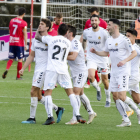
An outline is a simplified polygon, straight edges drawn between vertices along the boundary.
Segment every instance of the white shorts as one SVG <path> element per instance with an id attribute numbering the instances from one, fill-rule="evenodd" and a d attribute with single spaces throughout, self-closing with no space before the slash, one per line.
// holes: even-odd
<path id="1" fill-rule="evenodd" d="M 78 73 L 74 73 L 72 72 L 71 74 L 73 83 L 73 87 L 83 88 L 83 87 L 87 80 L 88 75 L 88 71 L 87 70 L 84 72 Z"/>
<path id="2" fill-rule="evenodd" d="M 128 90 L 128 86 L 129 76 L 127 75 L 122 75 L 118 76 L 114 76 L 116 77 L 111 76 L 109 86 L 109 91 L 114 92 L 127 91 Z"/>
<path id="3" fill-rule="evenodd" d="M 130 76 L 129 81 L 129 86 L 128 91 L 133 91 L 139 94 L 140 94 L 139 87 L 139 82 L 138 78 L 136 79 L 132 79 Z"/>
<path id="4" fill-rule="evenodd" d="M 58 74 L 58 73 L 53 71 L 49 71 L 47 70 L 45 74 L 44 86 L 43 90 L 52 89 L 54 89 L 57 82 L 61 87 L 62 87 L 66 89 L 71 88 L 72 88 L 72 84 L 71 79 L 69 73 L 67 74 Z"/>
<path id="5" fill-rule="evenodd" d="M 44 81 L 45 75 L 45 71 L 40 72 L 42 71 L 37 71 L 36 73 L 35 71 L 32 82 L 32 86 L 39 87 L 37 88 L 42 88 Z"/>
<path id="6" fill-rule="evenodd" d="M 88 60 L 87 63 L 87 68 L 90 69 L 96 69 L 96 71 L 98 67 L 101 71 L 100 70 L 101 74 L 105 75 L 109 73 L 109 63 L 96 63 L 91 60 Z"/>

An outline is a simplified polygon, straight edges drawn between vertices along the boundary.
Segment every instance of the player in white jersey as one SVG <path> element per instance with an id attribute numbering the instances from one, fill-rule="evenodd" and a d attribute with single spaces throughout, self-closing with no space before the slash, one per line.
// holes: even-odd
<path id="1" fill-rule="evenodd" d="M 66 92 L 70 99 L 71 104 L 72 106 L 78 122 L 84 123 L 86 122 L 80 115 L 79 110 L 78 103 L 74 94 L 73 95 L 72 85 L 69 73 L 68 74 L 67 57 L 68 56 L 71 46 L 71 44 L 69 40 L 64 37 L 67 33 L 68 28 L 66 24 L 61 24 L 58 29 L 58 36 L 51 37 L 47 36 L 40 36 L 40 35 L 37 31 L 35 38 L 40 41 L 41 41 L 46 44 L 47 42 L 48 46 L 48 60 L 47 67 L 46 71 L 44 84 L 45 96 L 45 105 L 46 111 L 48 115 L 48 118 L 44 124 L 45 125 L 49 125 L 54 123 L 55 122 L 53 117 L 52 106 L 52 99 L 51 94 L 52 96 L 52 91 L 55 87 L 56 82 L 57 82 L 61 85 L 60 86 L 64 88 Z"/>
<path id="2" fill-rule="evenodd" d="M 69 55 L 68 55 L 67 59 L 69 60 L 68 63 L 70 67 L 71 75 L 73 82 L 73 91 L 76 96 L 78 102 L 79 108 L 80 109 L 81 102 L 82 101 L 83 104 L 86 110 L 88 111 L 89 115 L 89 119 L 87 123 L 88 124 L 92 122 L 93 120 L 97 115 L 92 109 L 90 102 L 86 95 L 84 93 L 84 89 L 83 87 L 87 79 L 88 73 L 88 71 L 85 62 L 85 58 L 83 49 L 81 44 L 80 41 L 75 38 L 76 32 L 76 28 L 70 25 L 68 25 L 68 31 L 66 36 L 71 42 L 72 47 L 70 51 L 73 54 Z M 73 118 L 68 122 L 65 124 L 76 124 L 78 123 L 76 117 L 74 113 L 73 114 Z M 80 102 L 80 98 L 81 100 Z"/>
<path id="3" fill-rule="evenodd" d="M 111 36 L 111 37 L 107 39 L 106 43 L 105 47 L 106 45 L 105 51 L 101 52 L 97 51 L 93 48 L 92 47 L 90 51 L 98 55 L 103 56 L 108 56 L 110 53 L 110 58 L 112 63 L 111 66 L 111 76 L 109 86 L 109 90 L 112 92 L 114 101 L 115 101 L 116 105 L 117 108 L 124 120 L 121 125 L 117 125 L 117 127 L 131 126 L 131 123 L 126 113 L 126 111 L 124 103 L 125 103 L 131 106 L 134 110 L 138 108 L 137 107 L 135 103 L 128 97 L 126 97 L 126 92 L 128 87 L 128 83 L 130 72 L 130 63 L 129 61 L 134 58 L 137 54 L 129 39 L 123 35 L 119 33 L 119 28 L 120 24 L 119 20 L 115 19 L 110 19 L 108 24 L 107 28 Z"/>
<path id="4" fill-rule="evenodd" d="M 87 51 L 87 63 L 88 73 L 88 77 L 90 80 L 94 88 L 95 87 L 97 91 L 97 100 L 101 101 L 101 89 L 97 83 L 96 79 L 95 78 L 95 71 L 97 70 L 97 66 L 99 68 L 101 68 L 102 80 L 102 81 L 104 85 L 106 97 L 106 103 L 105 107 L 110 107 L 110 103 L 111 101 L 110 97 L 110 93 L 108 89 L 109 85 L 108 78 L 108 71 L 109 69 L 108 56 L 102 57 L 97 55 L 90 52 L 90 48 L 94 47 L 93 48 L 100 52 L 100 51 L 104 51 L 105 47 L 105 41 L 107 40 L 108 36 L 108 32 L 104 29 L 101 27 L 99 27 L 100 20 L 98 15 L 92 15 L 90 19 L 91 19 L 91 23 L 92 27 L 88 28 L 89 29 L 84 30 L 83 35 L 83 43 L 85 46 L 86 39 L 88 44 Z"/>
<path id="5" fill-rule="evenodd" d="M 22 121 L 22 123 L 34 123 L 36 122 L 35 118 L 36 110 L 38 102 L 39 101 L 43 104 L 45 105 L 45 101 L 44 97 L 41 96 L 40 88 L 43 86 L 44 81 L 44 77 L 47 65 L 48 53 L 47 55 L 48 49 L 47 44 L 45 44 L 35 39 L 33 39 L 31 48 L 31 52 L 24 65 L 22 69 L 19 71 L 22 76 L 23 74 L 23 73 L 26 68 L 34 59 L 35 57 L 35 67 L 34 74 L 32 82 L 31 95 L 31 99 L 30 114 L 30 118 L 26 121 Z M 48 35 L 48 31 L 50 28 L 50 21 L 46 19 L 41 19 L 39 26 L 39 30 L 42 35 Z M 63 108 L 58 107 L 54 104 L 53 103 L 53 108 L 54 108 L 58 117 L 58 120 L 60 120 L 64 110 Z"/>

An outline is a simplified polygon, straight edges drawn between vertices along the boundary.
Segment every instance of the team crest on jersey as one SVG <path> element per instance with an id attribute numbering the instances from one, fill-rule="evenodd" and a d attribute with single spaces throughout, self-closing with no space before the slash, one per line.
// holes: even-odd
<path id="1" fill-rule="evenodd" d="M 101 39 L 100 35 L 98 38 L 99 39 Z"/>
<path id="2" fill-rule="evenodd" d="M 116 43 L 115 46 L 118 46 L 118 43 Z"/>
<path id="3" fill-rule="evenodd" d="M 45 46 L 48 46 L 48 44 L 45 44 Z"/>

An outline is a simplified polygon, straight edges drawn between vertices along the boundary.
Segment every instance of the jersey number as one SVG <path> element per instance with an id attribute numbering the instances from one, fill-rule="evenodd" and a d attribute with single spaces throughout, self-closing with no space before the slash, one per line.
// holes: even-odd
<path id="1" fill-rule="evenodd" d="M 60 59 L 55 56 L 61 52 L 61 50 L 60 46 L 56 45 L 55 45 L 53 49 L 59 49 L 57 51 L 53 53 L 52 58 L 53 59 L 59 60 Z M 66 52 L 66 48 L 61 49 L 63 50 L 62 62 L 64 60 Z"/>
<path id="2" fill-rule="evenodd" d="M 18 27 L 18 25 L 13 24 L 14 30 L 13 29 L 13 34 L 14 36 Z"/>

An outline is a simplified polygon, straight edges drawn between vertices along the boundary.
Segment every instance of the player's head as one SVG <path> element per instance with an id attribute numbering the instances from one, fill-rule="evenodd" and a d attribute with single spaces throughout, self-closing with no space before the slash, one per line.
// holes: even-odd
<path id="1" fill-rule="evenodd" d="M 91 16 L 94 15 L 99 15 L 99 11 L 97 7 L 92 7 L 90 10 L 90 14 Z"/>
<path id="2" fill-rule="evenodd" d="M 51 27 L 52 29 L 54 19 L 53 18 L 52 16 L 48 16 L 47 19 L 49 19 L 51 22 Z"/>
<path id="3" fill-rule="evenodd" d="M 91 25 L 93 29 L 97 29 L 99 27 L 100 19 L 99 21 L 99 16 L 94 14 L 94 16 L 93 14 L 90 18 L 91 22 Z"/>
<path id="4" fill-rule="evenodd" d="M 24 16 L 26 12 L 26 9 L 24 7 L 20 7 L 18 10 L 18 15 L 20 16 Z"/>
<path id="5" fill-rule="evenodd" d="M 132 28 L 131 28 L 126 31 L 126 35 L 130 40 L 131 42 L 135 42 L 135 38 L 136 39 L 138 34 L 136 30 Z"/>
<path id="6" fill-rule="evenodd" d="M 42 18 L 40 21 L 40 23 L 38 28 L 39 32 L 48 32 L 50 30 L 51 26 L 51 21 L 48 19 Z"/>
<path id="7" fill-rule="evenodd" d="M 76 35 L 76 28 L 74 26 L 68 25 L 67 37 L 69 40 L 72 36 L 74 38 Z"/>
<path id="8" fill-rule="evenodd" d="M 61 13 L 57 13 L 55 19 L 54 17 L 55 23 L 55 24 L 60 25 L 63 19 L 63 15 Z"/>
<path id="9" fill-rule="evenodd" d="M 58 29 L 58 34 L 64 36 L 66 35 L 68 30 L 68 26 L 65 24 L 61 24 Z"/>
<path id="10" fill-rule="evenodd" d="M 108 24 L 107 29 L 110 34 L 110 35 L 114 34 L 116 30 L 119 30 L 120 25 L 120 21 L 117 19 L 109 19 L 109 23 Z"/>

